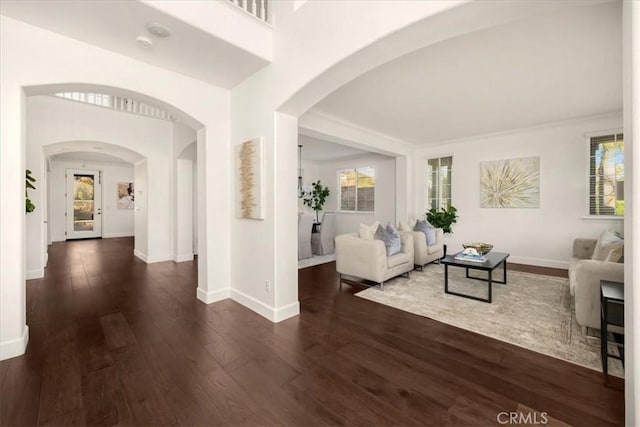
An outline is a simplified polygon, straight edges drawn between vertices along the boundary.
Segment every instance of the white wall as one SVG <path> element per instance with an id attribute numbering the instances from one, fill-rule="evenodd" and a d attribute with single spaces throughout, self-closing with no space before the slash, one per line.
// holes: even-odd
<path id="1" fill-rule="evenodd" d="M 166 172 L 172 170 L 172 123 L 168 121 L 132 114 L 50 96 L 32 96 L 27 98 L 27 166 L 36 172 L 41 162 L 43 148 L 51 144 L 69 141 L 94 141 L 105 142 L 132 150 L 147 158 L 148 173 L 155 178 L 148 183 L 149 223 L 150 230 L 168 230 L 172 228 L 171 189 L 172 176 Z M 147 238 L 151 240 L 146 245 L 150 252 L 141 254 L 149 262 L 163 261 L 172 259 L 172 233 L 148 233 Z M 27 236 L 32 248 L 42 247 L 39 235 L 35 227 L 27 229 Z M 41 266 L 31 264 L 32 258 L 30 255 L 27 259 L 27 271 L 38 270 Z M 45 197 L 44 191 L 36 191 L 33 196 L 42 201 Z M 35 220 L 41 219 L 44 212 L 33 212 Z M 39 174 L 45 173 L 40 166 Z"/>
<path id="2" fill-rule="evenodd" d="M 66 201 L 65 197 L 66 181 L 65 174 L 67 169 L 87 169 L 100 170 L 102 178 L 102 234 L 104 238 L 134 236 L 134 211 L 126 209 L 117 209 L 118 198 L 117 189 L 118 182 L 134 182 L 134 166 L 126 163 L 121 163 L 78 161 L 59 159 L 51 159 L 51 170 L 49 178 L 51 184 L 49 196 L 49 204 L 50 208 L 49 223 L 52 241 L 66 241 L 65 230 L 65 221 Z"/>
<path id="3" fill-rule="evenodd" d="M 146 261 L 147 254 L 149 253 L 149 242 L 148 235 L 150 234 L 149 225 L 148 200 L 148 190 L 149 186 L 148 171 L 148 162 L 146 159 L 139 162 L 135 165 L 134 179 L 136 184 L 135 191 L 135 201 L 134 216 L 135 232 L 136 236 L 134 248 L 134 254 L 138 257 Z"/>
<path id="4" fill-rule="evenodd" d="M 396 160 L 392 157 L 372 154 L 367 156 L 328 162 L 319 163 L 319 175 L 323 184 L 331 189 L 324 211 L 329 212 L 338 212 L 336 220 L 336 235 L 357 232 L 360 223 L 371 224 L 377 220 L 384 224 L 388 222 L 396 225 Z M 341 169 L 365 167 L 370 166 L 375 168 L 376 185 L 375 190 L 375 211 L 370 213 L 359 212 L 355 213 L 339 212 L 339 185 L 337 171 Z"/>
<path id="5" fill-rule="evenodd" d="M 229 91 L 180 74 L 152 66 L 125 56 L 0 15 L 0 55 L 2 62 L 0 81 L 0 195 L 2 202 L 0 225 L 0 360 L 24 353 L 28 339 L 28 328 L 26 324 L 25 307 L 26 247 L 26 222 L 24 210 L 24 172 L 26 165 L 26 108 L 25 91 L 32 95 L 50 91 L 75 90 L 83 84 L 90 90 L 110 90 L 126 96 L 132 94 L 144 101 L 156 103 L 199 131 L 198 144 L 209 148 L 198 171 L 206 180 L 200 179 L 199 222 L 230 224 L 230 185 L 216 185 L 215 189 L 206 183 L 226 183 L 230 182 L 229 111 Z M 226 227 L 216 227 L 214 239 L 209 237 L 205 229 L 200 229 L 198 269 L 198 296 L 206 295 L 207 303 L 229 297 L 230 275 L 230 230 Z M 163 241 L 167 233 L 155 233 L 148 238 Z M 170 165 L 153 175 L 167 174 Z M 36 227 L 44 229 L 43 221 L 36 221 Z"/>
<path id="6" fill-rule="evenodd" d="M 468 241 L 484 241 L 494 244 L 495 250 L 510 253 L 512 262 L 566 269 L 573 239 L 577 237 L 597 237 L 602 230 L 608 229 L 623 232 L 623 220 L 587 220 L 583 218 L 586 214 L 588 140 L 586 133 L 622 128 L 622 115 L 605 116 L 492 136 L 478 137 L 459 142 L 416 151 L 415 160 L 416 182 L 415 199 L 423 203 L 416 206 L 415 216 L 420 217 L 425 213 L 424 181 L 424 163 L 426 159 L 453 154 L 452 203 L 457 208 L 460 217 L 453 227 L 453 234 L 446 237 L 450 253 L 461 248 L 462 243 Z M 480 162 L 534 156 L 540 156 L 540 209 L 496 209 L 480 208 L 479 186 L 478 182 Z"/>

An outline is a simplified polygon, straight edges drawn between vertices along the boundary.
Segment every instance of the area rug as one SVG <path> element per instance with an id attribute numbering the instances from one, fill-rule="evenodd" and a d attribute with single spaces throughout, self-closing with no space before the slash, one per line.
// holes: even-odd
<path id="1" fill-rule="evenodd" d="M 335 261 L 336 257 L 334 252 L 334 254 L 322 255 L 314 255 L 310 258 L 298 260 L 298 269 L 306 268 L 309 267 L 334 261 Z"/>
<path id="2" fill-rule="evenodd" d="M 429 264 L 423 272 L 413 271 L 410 279 L 399 277 L 385 283 L 383 292 L 377 285 L 355 294 L 363 298 L 484 335 L 595 370 L 601 371 L 599 340 L 592 337 L 584 337 L 576 320 L 569 289 L 568 279 L 513 271 L 508 271 L 507 285 L 492 284 L 493 303 L 485 303 L 444 293 L 444 269 L 443 265 Z M 449 282 L 451 291 L 487 297 L 487 286 L 485 282 L 465 278 L 465 269 L 449 267 Z M 623 377 L 623 369 L 619 360 L 609 359 L 609 374 Z M 493 273 L 502 280 L 502 269 Z M 477 275 L 484 272 L 471 271 Z"/>

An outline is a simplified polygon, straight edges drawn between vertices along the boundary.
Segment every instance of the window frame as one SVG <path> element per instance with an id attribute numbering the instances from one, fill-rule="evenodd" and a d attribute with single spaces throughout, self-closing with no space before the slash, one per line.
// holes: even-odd
<path id="1" fill-rule="evenodd" d="M 441 168 L 442 159 L 451 158 L 451 165 L 449 170 L 450 180 L 449 184 L 450 188 L 449 206 L 453 205 L 452 201 L 453 199 L 453 175 L 454 153 L 446 153 L 448 154 L 443 154 L 426 157 L 424 157 L 422 162 L 424 181 L 423 189 L 424 193 L 424 206 L 426 211 L 428 211 L 432 208 L 429 195 L 428 186 L 430 178 L 427 173 L 428 162 L 437 159 Z M 443 198 L 442 195 L 442 182 L 439 172 L 438 175 L 438 181 L 436 186 L 438 195 L 437 200 L 437 209 L 439 210 L 444 207 L 442 203 Z"/>
<path id="2" fill-rule="evenodd" d="M 591 163 L 592 155 L 592 140 L 595 138 L 600 138 L 610 136 L 614 137 L 616 140 L 619 135 L 624 145 L 625 140 L 623 130 L 622 128 L 615 128 L 599 131 L 590 132 L 584 134 L 586 143 L 586 171 L 585 176 L 586 180 L 585 191 L 585 214 L 584 219 L 596 219 L 609 220 L 624 219 L 625 215 L 616 215 L 614 207 L 614 214 L 605 214 L 591 213 L 591 201 L 592 195 L 591 180 L 591 175 L 592 167 Z M 623 160 L 622 164 L 624 165 L 624 148 L 623 151 Z M 594 192 L 593 197 L 596 197 Z"/>
<path id="3" fill-rule="evenodd" d="M 366 166 L 346 167 L 336 170 L 337 192 L 336 190 L 337 198 L 337 211 L 341 213 L 354 214 L 374 214 L 376 207 L 376 189 L 377 185 L 376 178 L 376 167 L 372 165 L 364 165 Z M 360 210 L 358 207 L 358 171 L 362 169 L 369 169 L 373 170 L 374 185 L 373 210 Z M 356 179 L 355 184 L 355 210 L 342 210 L 342 188 L 340 182 L 341 174 L 345 171 L 354 171 Z"/>

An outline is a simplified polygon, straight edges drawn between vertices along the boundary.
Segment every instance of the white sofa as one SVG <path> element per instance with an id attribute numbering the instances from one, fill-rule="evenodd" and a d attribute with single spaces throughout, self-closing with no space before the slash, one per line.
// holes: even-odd
<path id="1" fill-rule="evenodd" d="M 606 280 L 624 283 L 624 264 L 620 262 L 612 262 L 604 260 L 592 259 L 598 240 L 585 238 L 576 238 L 573 243 L 573 252 L 569 264 L 569 273 L 570 291 L 575 301 L 576 319 L 583 329 L 583 333 L 587 332 L 586 328 L 600 329 L 600 280 Z"/>
<path id="2" fill-rule="evenodd" d="M 412 232 L 400 232 L 401 240 L 401 251 L 394 255 L 387 257 L 384 243 L 380 240 L 360 238 L 358 234 L 347 234 L 335 236 L 336 270 L 340 275 L 340 286 L 342 286 L 343 275 L 369 280 L 380 284 L 382 290 L 384 286 L 384 282 L 399 275 L 406 274 L 409 278 L 409 272 L 414 269 L 414 238 Z"/>

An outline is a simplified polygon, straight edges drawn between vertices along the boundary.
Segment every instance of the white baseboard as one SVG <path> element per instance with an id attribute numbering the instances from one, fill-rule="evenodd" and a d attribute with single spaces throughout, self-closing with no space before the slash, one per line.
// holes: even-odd
<path id="1" fill-rule="evenodd" d="M 524 264 L 527 265 L 544 267 L 568 270 L 568 261 L 560 261 L 544 259 L 532 258 L 526 257 L 510 256 L 507 260 L 508 263 Z"/>
<path id="2" fill-rule="evenodd" d="M 147 259 L 147 255 L 136 249 L 134 249 L 134 256 L 135 256 L 141 260 L 146 263 L 148 258 Z"/>
<path id="3" fill-rule="evenodd" d="M 134 256 L 135 256 L 146 263 L 150 264 L 153 263 L 164 262 L 169 261 L 173 261 L 173 255 L 169 255 L 149 256 L 136 249 L 134 249 Z"/>
<path id="4" fill-rule="evenodd" d="M 191 253 L 187 253 L 189 254 L 179 254 L 174 256 L 173 260 L 178 263 L 181 262 L 191 261 L 194 259 L 194 255 Z"/>
<path id="5" fill-rule="evenodd" d="M 16 339 L 12 340 L 5 341 L 0 343 L 0 360 L 4 360 L 22 355 L 26 352 L 26 350 L 29 338 L 29 329 L 26 324 L 23 329 L 23 333 L 21 337 Z"/>
<path id="6" fill-rule="evenodd" d="M 134 237 L 134 234 L 131 232 L 122 232 L 118 233 L 103 233 L 102 238 L 111 238 L 130 237 Z"/>
<path id="7" fill-rule="evenodd" d="M 280 308 L 276 309 L 236 289 L 231 289 L 231 299 L 239 303 L 275 323 L 279 322 L 299 314 L 299 301 Z"/>
<path id="8" fill-rule="evenodd" d="M 224 289 L 215 291 L 207 292 L 199 287 L 197 289 L 197 299 L 205 303 L 205 304 L 209 304 L 226 299 L 228 299 L 230 295 L 229 288 Z"/>
<path id="9" fill-rule="evenodd" d="M 26 271 L 26 280 L 38 279 L 44 277 L 44 268 L 42 269 L 32 270 Z"/>

